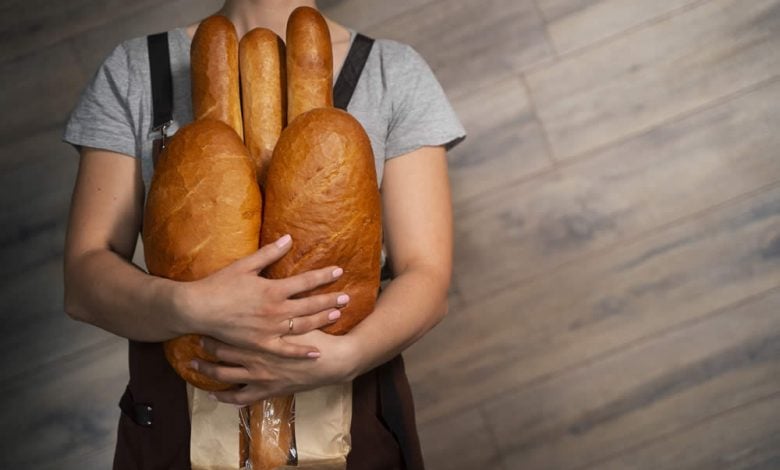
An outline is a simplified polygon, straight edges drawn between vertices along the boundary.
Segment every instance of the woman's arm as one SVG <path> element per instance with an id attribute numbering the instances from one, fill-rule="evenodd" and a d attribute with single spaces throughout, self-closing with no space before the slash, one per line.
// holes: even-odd
<path id="1" fill-rule="evenodd" d="M 395 277 L 386 287 L 379 298 L 374 312 L 350 332 L 357 353 L 350 376 L 355 376 L 387 361 L 414 343 L 441 320 L 447 311 L 447 291 L 450 283 L 452 264 L 452 213 L 446 154 L 443 147 L 424 147 L 411 153 L 389 160 L 385 166 L 382 190 L 385 230 L 384 239 Z"/>
<path id="2" fill-rule="evenodd" d="M 392 358 L 416 341 L 441 320 L 447 310 L 446 302 L 451 273 L 452 241 L 452 212 L 444 147 L 424 147 L 410 153 L 390 160 L 385 166 L 382 195 L 385 224 L 385 241 L 396 276 L 383 291 L 372 313 L 345 336 L 337 337 L 314 331 L 302 336 L 290 337 L 289 341 L 314 345 L 322 352 L 321 357 L 313 362 L 290 361 L 250 352 L 222 342 L 204 339 L 204 347 L 219 359 L 237 366 L 228 366 L 200 361 L 195 363 L 200 372 L 225 382 L 248 385 L 238 390 L 214 393 L 215 397 L 221 401 L 238 404 L 250 404 L 260 399 L 352 379 Z"/>
<path id="3" fill-rule="evenodd" d="M 258 276 L 260 270 L 289 251 L 291 243 L 270 244 L 262 249 L 201 280 L 189 283 L 177 282 L 149 275 L 130 262 L 142 221 L 144 191 L 139 159 L 106 150 L 83 148 L 73 195 L 65 249 L 65 310 L 72 317 L 124 337 L 141 341 L 163 341 L 185 333 L 207 334 L 251 348 L 288 356 L 302 357 L 317 350 L 309 346 L 295 345 L 278 339 L 288 331 L 288 318 L 296 316 L 296 330 L 303 333 L 335 321 L 327 317 L 337 305 L 338 293 L 292 300 L 288 297 L 334 280 L 334 266 L 281 280 L 268 280 Z"/>

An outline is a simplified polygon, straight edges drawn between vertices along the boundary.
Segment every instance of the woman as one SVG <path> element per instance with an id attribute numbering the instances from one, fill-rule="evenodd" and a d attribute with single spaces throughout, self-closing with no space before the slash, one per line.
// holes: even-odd
<path id="1" fill-rule="evenodd" d="M 348 458 L 349 469 L 423 468 L 408 386 L 399 354 L 433 327 L 446 312 L 446 296 L 451 270 L 451 213 L 445 151 L 463 138 L 464 132 L 428 66 L 410 47 L 393 41 L 375 41 L 347 109 L 362 123 L 371 138 L 383 203 L 385 245 L 395 277 L 382 291 L 373 313 L 345 336 L 334 337 L 317 330 L 335 320 L 332 312 L 347 301 L 349 292 L 290 299 L 296 294 L 333 281 L 339 267 L 329 267 L 274 281 L 257 274 L 285 254 L 296 241 L 285 237 L 197 282 L 183 283 L 151 276 L 131 264 L 153 167 L 152 158 L 152 110 L 146 38 L 136 38 L 121 43 L 103 63 L 71 115 L 63 137 L 80 151 L 79 171 L 73 195 L 65 253 L 65 308 L 69 315 L 130 340 L 130 384 L 122 403 L 130 403 L 120 422 L 114 468 L 189 468 L 189 427 L 183 383 L 165 362 L 159 342 L 190 332 L 206 335 L 205 348 L 236 366 L 199 362 L 192 366 L 218 380 L 245 385 L 238 390 L 214 393 L 217 400 L 237 405 L 354 379 L 353 449 Z M 283 38 L 288 15 L 300 5 L 315 7 L 314 0 L 227 0 L 219 13 L 233 21 L 239 36 L 256 27 L 267 27 Z M 168 37 L 173 83 L 173 122 L 169 134 L 192 120 L 189 81 L 189 44 L 198 24 L 170 31 Z M 354 32 L 328 19 L 333 44 L 334 70 L 338 75 L 355 37 Z M 139 404 L 154 406 L 154 426 L 145 427 L 130 415 Z"/>

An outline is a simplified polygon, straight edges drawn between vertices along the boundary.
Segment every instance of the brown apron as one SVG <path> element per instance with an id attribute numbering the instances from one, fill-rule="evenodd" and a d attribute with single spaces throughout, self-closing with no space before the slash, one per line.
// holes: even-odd
<path id="1" fill-rule="evenodd" d="M 175 372 L 165 358 L 161 343 L 148 343 L 129 341 L 129 361 L 130 381 L 120 401 L 121 411 L 113 469 L 118 470 L 190 470 L 190 426 L 185 383 Z M 416 427 L 412 396 L 401 355 L 387 363 L 356 378 L 353 384 L 353 415 L 351 429 L 352 449 L 347 459 L 347 470 L 420 470 L 424 468 Z M 154 127 L 164 130 L 171 121 L 172 111 L 172 83 L 169 58 L 167 32 L 148 37 L 154 116 Z M 334 87 L 334 105 L 346 110 L 374 41 L 358 33 L 353 43 Z"/>

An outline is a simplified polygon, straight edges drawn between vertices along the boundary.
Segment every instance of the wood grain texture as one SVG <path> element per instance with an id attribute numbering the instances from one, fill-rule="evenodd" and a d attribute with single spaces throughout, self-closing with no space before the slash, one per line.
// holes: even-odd
<path id="1" fill-rule="evenodd" d="M 78 165 L 77 160 L 71 156 L 51 153 L 0 174 L 0 280 L 6 280 L 55 257 L 61 256 L 63 250 L 65 229 L 69 204 Z"/>
<path id="2" fill-rule="evenodd" d="M 398 0 L 394 1 L 378 0 L 362 0 L 358 1 L 340 0 L 321 0 L 316 3 L 322 13 L 330 19 L 360 31 L 369 29 L 373 26 L 381 24 L 399 15 L 410 12 L 436 0 Z"/>
<path id="3" fill-rule="evenodd" d="M 111 21 L 125 16 L 134 11 L 141 10 L 153 10 L 152 6 L 158 3 L 151 0 L 134 1 L 130 0 L 71 0 L 63 2 L 53 2 L 46 0 L 16 0 L 4 2 L 0 9 L 0 62 L 5 62 L 44 49 L 70 37 L 77 35 Z"/>
<path id="4" fill-rule="evenodd" d="M 540 380 L 598 357 L 611 354 L 637 340 L 669 330 L 753 295 L 758 295 L 780 285 L 780 185 L 772 189 L 731 203 L 703 215 L 636 241 L 567 265 L 530 281 L 519 283 L 495 295 L 471 304 L 435 329 L 408 357 L 408 369 L 418 401 L 420 422 L 427 422 L 480 403 L 490 402 L 495 396 Z"/>
<path id="5" fill-rule="evenodd" d="M 780 166 L 773 155 L 780 144 L 780 136 L 772 125 L 780 119 L 780 109 L 774 104 L 780 97 L 780 83 L 774 83 L 684 119 L 666 124 L 638 137 L 609 148 L 592 157 L 461 205 L 457 208 L 455 234 L 456 255 L 454 268 L 457 275 L 458 288 L 465 302 L 473 302 L 491 293 L 583 255 L 680 219 L 780 179 Z"/>
<path id="6" fill-rule="evenodd" d="M 543 22 L 531 0 L 487 0 L 479 3 L 466 0 L 438 0 L 370 28 L 366 32 L 377 37 L 385 37 L 411 44 L 427 61 L 450 96 L 455 97 L 506 78 L 552 54 L 552 49 L 545 38 Z M 458 25 L 451 28 L 445 25 Z"/>
<path id="7" fill-rule="evenodd" d="M 13 335 L 9 335 L 0 342 L 0 384 L 24 378 L 44 366 L 58 363 L 61 358 L 75 354 L 111 340 L 114 336 L 91 325 L 74 321 L 64 313 L 63 304 L 64 299 L 61 258 L 53 256 L 50 260 L 32 269 L 17 272 L 13 278 L 5 280 L 0 287 L 0 303 L 3 307 L 3 322 L 8 331 L 14 331 Z"/>
<path id="8" fill-rule="evenodd" d="M 79 65 L 89 74 L 93 73 L 102 61 L 113 48 L 123 40 L 168 30 L 180 26 L 185 26 L 198 21 L 218 10 L 223 2 L 216 0 L 175 0 L 155 3 L 155 7 L 136 11 L 124 17 L 106 23 L 74 37 L 68 41 L 75 52 Z"/>
<path id="9" fill-rule="evenodd" d="M 657 0 L 649 2 L 638 0 L 603 0 L 599 2 L 575 0 L 537 0 L 545 17 L 555 17 L 547 26 L 549 35 L 557 51 L 563 53 L 579 48 L 630 29 L 664 15 L 675 12 L 681 8 L 702 1 L 700 0 Z M 560 12 L 567 12 L 563 16 Z"/>
<path id="10" fill-rule="evenodd" d="M 775 394 L 766 398 L 733 408 L 681 430 L 664 436 L 654 441 L 605 461 L 599 462 L 586 468 L 594 470 L 649 470 L 663 468 L 682 470 L 707 469 L 730 470 L 775 470 L 780 467 L 780 420 L 777 413 L 780 408 L 780 394 Z"/>
<path id="11" fill-rule="evenodd" d="M 78 460 L 80 456 L 93 454 L 113 444 L 119 411 L 116 405 L 127 382 L 127 368 L 126 341 L 117 338 L 113 342 L 70 358 L 64 358 L 55 365 L 40 368 L 22 380 L 3 382 L 0 388 L 0 400 L 13 406 L 4 406 L 0 412 L 0 467 L 5 468 L 35 468 L 56 463 L 60 460 L 69 461 Z"/>
<path id="12" fill-rule="evenodd" d="M 0 115 L 0 142 L 14 141 L 42 131 L 51 129 L 62 124 L 75 103 L 88 77 L 78 66 L 72 49 L 66 44 L 60 43 L 50 48 L 38 50 L 28 55 L 0 63 L 0 108 L 9 111 Z"/>
<path id="13" fill-rule="evenodd" d="M 426 468 L 433 470 L 468 470 L 481 469 L 502 470 L 510 468 L 503 466 L 497 443 L 487 425 L 480 409 L 475 407 L 451 415 L 421 428 L 420 438 L 424 453 L 424 457 L 427 464 Z"/>
<path id="14" fill-rule="evenodd" d="M 443 469 L 736 470 L 780 469 L 777 318 L 780 274 L 780 169 L 777 161 L 780 88 L 779 1 L 697 0 L 489 0 L 483 3 L 466 0 L 320 0 L 319 5 L 331 17 L 365 33 L 410 43 L 430 62 L 470 134 L 450 155 L 457 240 L 449 316 L 406 353 L 427 469 Z M 58 140 L 68 111 L 104 56 L 120 41 L 196 21 L 220 7 L 220 0 L 148 2 L 76 0 L 55 4 L 38 0 L 10 0 L 0 5 L 1 104 L 7 111 L 0 123 L 0 301 L 4 323 L 0 344 L 0 434 L 0 467 L 58 469 L 111 468 L 119 400 L 126 378 L 126 341 L 68 319 L 62 311 L 61 257 L 67 207 L 76 167 L 75 153 Z M 134 259 L 143 265 L 140 245 Z"/>
<path id="15" fill-rule="evenodd" d="M 488 422 L 494 431 L 508 468 L 539 469 L 572 469 L 581 467 L 668 433 L 682 430 L 702 419 L 780 392 L 780 293 L 778 289 L 768 295 L 742 305 L 707 316 L 699 321 L 650 339 L 591 363 L 492 400 L 484 406 Z M 780 422 L 780 408 L 772 414 Z M 731 431 L 737 435 L 742 431 L 738 428 Z M 709 454 L 719 452 L 714 447 Z"/>
<path id="16" fill-rule="evenodd" d="M 780 74 L 780 54 L 776 53 L 780 40 L 777 30 L 780 25 L 780 1 L 764 0 L 747 3 L 735 0 L 712 0 L 648 27 L 635 30 L 597 48 L 590 49 L 529 73 L 528 82 L 541 119 L 548 133 L 556 158 L 564 159 L 587 152 L 646 130 L 665 121 Z"/>
<path id="17" fill-rule="evenodd" d="M 480 89 L 452 102 L 469 135 L 465 141 L 450 152 L 448 157 L 453 201 L 456 206 L 477 196 L 504 186 L 521 178 L 551 167 L 552 162 L 549 158 L 542 129 L 536 119 L 521 80 L 513 77 Z"/>

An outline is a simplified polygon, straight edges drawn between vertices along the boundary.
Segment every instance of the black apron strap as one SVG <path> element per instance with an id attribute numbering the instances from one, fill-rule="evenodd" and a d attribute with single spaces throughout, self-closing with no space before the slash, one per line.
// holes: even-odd
<path id="1" fill-rule="evenodd" d="M 151 82 L 153 114 L 153 128 L 159 128 L 172 120 L 173 96 L 173 90 L 168 41 L 168 33 L 165 32 L 147 36 Z"/>
<path id="2" fill-rule="evenodd" d="M 152 97 L 153 125 L 152 133 L 160 132 L 153 142 L 152 156 L 154 165 L 156 166 L 158 155 L 165 146 L 166 132 L 172 121 L 173 103 L 173 88 L 169 54 L 168 33 L 164 32 L 147 36 L 147 43 L 149 59 Z"/>
<path id="3" fill-rule="evenodd" d="M 373 39 L 358 33 L 353 42 L 338 77 L 334 87 L 333 96 L 334 107 L 346 110 L 357 85 L 359 79 L 368 58 L 374 42 Z"/>

